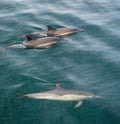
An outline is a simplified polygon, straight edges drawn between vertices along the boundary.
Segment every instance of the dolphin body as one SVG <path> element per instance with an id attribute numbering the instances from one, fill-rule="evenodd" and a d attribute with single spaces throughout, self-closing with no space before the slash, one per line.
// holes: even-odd
<path id="1" fill-rule="evenodd" d="M 84 30 L 85 29 L 74 28 L 70 27 L 72 28 L 56 28 L 58 29 L 51 27 L 53 26 L 47 26 L 48 30 L 44 32 L 40 33 L 41 32 L 35 32 L 31 34 L 36 35 L 47 34 L 47 36 L 51 36 L 62 37 L 70 35 L 80 31 L 83 32 Z"/>
<path id="2" fill-rule="evenodd" d="M 47 35 L 50 36 L 56 36 L 60 37 L 70 35 L 79 31 L 81 31 L 82 33 L 83 29 L 73 28 L 60 28 L 56 29 L 50 26 L 46 26 L 48 27 Z"/>
<path id="3" fill-rule="evenodd" d="M 48 48 L 52 46 L 54 44 L 58 43 L 59 40 L 60 42 L 60 38 L 56 37 L 49 37 L 41 38 L 34 40 L 29 36 L 31 35 L 25 35 L 25 39 L 26 39 L 23 43 L 23 45 L 27 47 L 28 48 Z"/>
<path id="4" fill-rule="evenodd" d="M 82 105 L 82 101 L 86 99 L 95 98 L 101 98 L 101 96 L 97 96 L 89 92 L 77 90 L 70 90 L 66 89 L 61 86 L 59 85 L 61 84 L 56 84 L 56 88 L 55 90 L 47 91 L 48 92 L 34 93 L 30 94 L 20 95 L 20 98 L 26 97 L 36 99 L 45 99 L 50 100 L 65 101 L 78 101 L 78 102 L 75 106 L 74 108 L 76 108 Z"/>
<path id="5" fill-rule="evenodd" d="M 24 40 L 22 44 L 14 44 L 7 47 L 8 48 L 37 48 L 35 49 L 44 48 L 48 48 L 52 46 L 54 44 L 58 43 L 60 40 L 60 38 L 56 37 L 48 37 L 36 39 L 34 39 L 30 36 L 32 35 L 24 35 L 25 39 L 25 42 Z"/>

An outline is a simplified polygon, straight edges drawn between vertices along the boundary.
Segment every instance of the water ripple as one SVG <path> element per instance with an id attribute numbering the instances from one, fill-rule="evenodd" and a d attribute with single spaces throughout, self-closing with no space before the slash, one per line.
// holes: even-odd
<path id="1" fill-rule="evenodd" d="M 110 124 L 120 122 L 117 118 L 119 115 L 120 102 L 119 97 L 119 93 L 120 85 L 119 87 L 120 78 L 119 74 L 120 70 L 119 66 L 120 60 L 120 49 L 119 51 L 120 43 L 119 29 L 120 11 L 120 2 L 117 0 L 113 2 L 108 0 L 95 0 L 91 1 L 87 0 L 76 0 L 74 1 L 70 0 L 66 1 L 62 0 L 61 1 L 51 0 L 33 0 L 29 1 L 23 0 L 7 0 L 1 2 L 0 7 L 1 12 L 0 17 L 0 31 L 1 35 L 0 46 L 5 47 L 17 43 L 22 43 L 22 35 L 36 31 L 40 31 L 47 30 L 47 24 L 56 27 L 75 27 L 84 28 L 86 32 L 80 32 L 70 36 L 65 39 L 68 42 L 62 42 L 46 50 L 24 49 L 8 49 L 4 52 L 0 52 L 0 73 L 1 77 L 0 86 L 1 97 L 0 110 L 1 118 L 0 123 L 32 123 L 30 122 L 37 123 L 61 123 L 65 124 L 69 122 L 74 123 L 84 123 L 88 124 L 99 123 L 97 124 L 108 123 Z M 81 108 L 74 110 L 71 106 L 76 103 L 73 102 L 67 103 L 33 100 L 26 99 L 18 101 L 15 99 L 18 93 L 28 93 L 52 89 L 55 87 L 55 83 L 60 83 L 68 89 L 80 89 L 94 93 L 105 97 L 105 100 L 85 101 Z M 50 116 L 52 114 L 55 116 Z M 64 119 L 67 118 L 67 121 Z"/>

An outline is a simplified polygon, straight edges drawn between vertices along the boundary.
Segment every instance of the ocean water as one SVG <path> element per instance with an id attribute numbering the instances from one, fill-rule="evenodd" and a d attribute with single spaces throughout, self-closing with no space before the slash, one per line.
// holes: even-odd
<path id="1" fill-rule="evenodd" d="M 120 124 L 120 1 L 118 0 L 91 0 L 93 1 L 87 0 L 40 0 L 5 0 L 0 2 L 0 47 L 3 48 L 12 44 L 21 43 L 23 40 L 22 35 L 33 32 L 47 30 L 47 24 L 56 27 L 76 27 L 85 29 L 85 32 L 80 32 L 65 38 L 65 42 L 62 42 L 48 49 L 39 50 L 37 49 L 7 49 L 4 51 L 0 50 L 0 124 Z M 74 109 L 75 102 L 64 102 L 43 100 L 27 99 L 18 99 L 19 94 L 34 93 L 55 89 L 55 83 L 59 83 L 64 87 L 68 89 L 72 89 L 88 91 L 104 97 L 103 99 L 94 99 L 85 101 L 79 108 Z"/>

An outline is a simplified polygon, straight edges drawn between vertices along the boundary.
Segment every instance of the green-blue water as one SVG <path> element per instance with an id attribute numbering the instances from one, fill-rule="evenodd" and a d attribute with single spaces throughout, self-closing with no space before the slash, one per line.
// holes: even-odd
<path id="1" fill-rule="evenodd" d="M 3 52 L 0 52 L 0 124 L 120 124 L 120 34 L 120 0 L 91 0 L 51 0 L 5 0 L 0 2 L 0 47 L 5 47 L 12 44 L 21 43 L 22 39 L 22 35 L 36 31 L 47 30 L 46 25 L 50 25 L 56 27 L 75 27 L 84 28 L 86 32 L 78 33 L 66 38 L 66 42 L 62 42 L 48 49 L 43 50 L 27 49 L 9 49 Z M 79 89 L 91 92 L 104 97 L 104 99 L 97 99 L 85 101 L 81 107 L 76 109 L 73 108 L 76 102 L 65 102 L 29 99 L 18 99 L 19 94 L 38 92 L 47 91 L 55 88 L 55 83 L 59 83 L 67 89 Z"/>

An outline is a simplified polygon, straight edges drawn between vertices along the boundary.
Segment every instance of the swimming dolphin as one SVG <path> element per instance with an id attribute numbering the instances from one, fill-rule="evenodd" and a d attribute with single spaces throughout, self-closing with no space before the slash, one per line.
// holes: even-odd
<path id="1" fill-rule="evenodd" d="M 29 36 L 31 35 L 25 35 L 25 41 L 23 43 L 24 46 L 26 46 L 26 48 L 48 48 L 52 46 L 54 44 L 58 43 L 59 40 L 60 42 L 60 38 L 56 37 L 49 37 L 41 38 L 34 40 Z"/>
<path id="2" fill-rule="evenodd" d="M 60 28 L 56 29 L 51 26 L 47 26 L 48 28 L 47 35 L 50 36 L 56 36 L 60 37 L 69 35 L 77 32 L 80 31 L 81 31 L 82 33 L 83 29 L 73 28 Z"/>
<path id="3" fill-rule="evenodd" d="M 83 32 L 84 30 L 85 29 L 74 28 L 70 27 L 72 28 L 56 28 L 58 29 L 51 27 L 53 26 L 48 26 L 50 25 L 47 26 L 48 30 L 44 32 L 35 32 L 31 34 L 36 35 L 42 35 L 40 34 L 44 35 L 42 34 L 47 34 L 47 36 L 51 36 L 62 37 L 67 36 L 80 31 Z"/>
<path id="4" fill-rule="evenodd" d="M 77 90 L 70 90 L 66 89 L 61 86 L 59 85 L 61 84 L 56 84 L 56 88 L 55 90 L 47 91 L 48 92 L 34 93 L 30 94 L 20 95 L 20 98 L 26 97 L 36 99 L 44 99 L 51 100 L 66 101 L 78 101 L 78 102 L 75 106 L 74 108 L 76 108 L 80 106 L 81 104 L 82 106 L 82 101 L 86 99 L 95 98 L 101 98 L 101 96 L 97 96 L 89 92 Z"/>
<path id="5" fill-rule="evenodd" d="M 43 48 L 48 48 L 52 46 L 54 44 L 58 43 L 61 39 L 62 38 L 54 37 L 48 37 L 36 39 L 33 39 L 31 35 L 24 35 L 25 41 L 24 40 L 22 44 L 14 44 L 7 47 L 5 48 L 38 48 L 36 49 Z"/>

